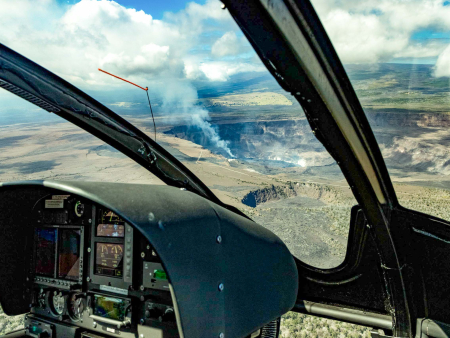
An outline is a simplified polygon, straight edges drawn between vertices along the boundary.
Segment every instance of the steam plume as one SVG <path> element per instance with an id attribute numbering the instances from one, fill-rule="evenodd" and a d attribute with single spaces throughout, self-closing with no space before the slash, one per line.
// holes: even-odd
<path id="1" fill-rule="evenodd" d="M 203 134 L 203 135 L 214 148 L 221 149 L 230 157 L 234 157 L 228 145 L 229 141 L 221 139 L 216 129 L 210 122 L 209 112 L 205 109 L 196 105 L 198 97 L 197 91 L 189 82 L 177 80 L 179 81 L 170 81 L 157 89 L 161 92 L 163 104 L 162 107 L 164 112 L 165 122 L 175 124 L 182 122 L 187 125 L 197 127 Z M 182 121 L 178 120 L 181 116 Z"/>

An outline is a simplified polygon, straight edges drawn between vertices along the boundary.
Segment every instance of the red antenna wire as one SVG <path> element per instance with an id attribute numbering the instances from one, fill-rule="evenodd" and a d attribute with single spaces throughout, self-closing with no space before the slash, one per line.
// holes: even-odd
<path id="1" fill-rule="evenodd" d="M 138 85 L 132 82 L 115 75 L 105 71 L 99 68 L 98 69 L 98 70 L 109 75 L 114 77 L 131 84 L 143 90 L 148 91 L 148 87 L 145 88 Z"/>
<path id="2" fill-rule="evenodd" d="M 146 91 L 147 96 L 151 113 L 153 121 L 154 126 L 155 140 L 156 142 L 156 126 L 153 113 L 149 96 L 148 91 L 148 87 L 142 87 L 132 82 L 115 75 L 98 68 L 98 70 L 104 73 L 121 80 L 125 82 L 129 83 L 145 91 Z"/>

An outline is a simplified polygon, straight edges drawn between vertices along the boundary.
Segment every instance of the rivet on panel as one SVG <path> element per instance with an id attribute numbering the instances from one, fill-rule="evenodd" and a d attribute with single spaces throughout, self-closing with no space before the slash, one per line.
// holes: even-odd
<path id="1" fill-rule="evenodd" d="M 217 243 L 221 244 L 220 243 L 222 242 L 222 238 L 219 234 L 219 237 L 218 235 L 216 239 Z"/>
<path id="2" fill-rule="evenodd" d="M 224 284 L 222 283 L 220 283 L 218 287 L 219 289 L 219 291 L 223 291 L 224 289 Z"/>

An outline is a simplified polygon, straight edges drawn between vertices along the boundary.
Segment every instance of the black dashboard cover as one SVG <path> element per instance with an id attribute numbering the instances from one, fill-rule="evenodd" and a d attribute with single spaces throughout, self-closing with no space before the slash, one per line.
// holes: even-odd
<path id="1" fill-rule="evenodd" d="M 32 189 L 46 187 L 78 195 L 111 209 L 136 227 L 149 241 L 157 251 L 167 272 L 177 299 L 184 337 L 219 337 L 221 332 L 227 337 L 244 337 L 291 309 L 295 304 L 298 287 L 298 273 L 293 257 L 282 241 L 270 231 L 251 221 L 190 192 L 167 186 L 108 183 L 40 181 L 25 181 L 12 183 L 2 183 L 0 190 L 0 199 L 8 191 L 8 199 L 15 198 L 11 192 L 28 187 Z M 10 245 L 1 245 L 0 250 L 0 261 L 4 277 L 0 279 L 0 301 L 6 310 L 14 299 L 5 297 L 3 291 L 11 287 L 10 282 L 19 276 L 11 276 L 18 269 L 4 270 L 3 265 L 13 266 L 22 262 L 23 258 L 4 252 Z M 27 243 L 23 239 L 24 233 L 16 229 L 7 236 L 7 241 L 18 247 Z M 223 291 L 219 290 L 219 284 L 223 284 Z M 8 257 L 7 263 L 1 257 Z M 22 214 L 27 214 L 27 210 L 22 210 Z M 216 240 L 221 235 L 221 241 Z M 15 283 L 19 288 L 21 283 Z"/>

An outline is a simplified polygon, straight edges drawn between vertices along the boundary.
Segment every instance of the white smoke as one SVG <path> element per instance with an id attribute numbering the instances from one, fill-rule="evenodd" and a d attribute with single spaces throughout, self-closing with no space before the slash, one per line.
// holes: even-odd
<path id="1" fill-rule="evenodd" d="M 191 123 L 195 126 L 201 129 L 204 134 L 208 139 L 215 146 L 224 150 L 230 157 L 234 157 L 234 156 L 228 146 L 229 142 L 221 139 L 216 130 L 211 124 L 208 120 L 210 119 L 208 111 L 204 109 L 200 108 L 193 108 L 190 113 L 191 119 Z"/>
<path id="2" fill-rule="evenodd" d="M 186 81 L 180 81 L 179 79 L 169 80 L 156 89 L 163 100 L 162 109 L 165 113 L 164 119 L 166 123 L 177 124 L 183 123 L 189 126 L 194 126 L 201 130 L 204 136 L 210 143 L 213 147 L 221 149 L 230 157 L 234 157 L 229 147 L 229 141 L 221 139 L 215 127 L 209 122 L 211 119 L 207 110 L 196 105 L 198 99 L 198 95 L 197 91 L 191 83 Z"/>

